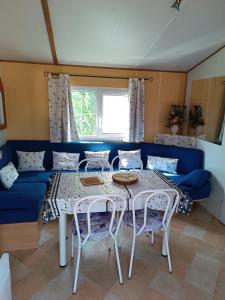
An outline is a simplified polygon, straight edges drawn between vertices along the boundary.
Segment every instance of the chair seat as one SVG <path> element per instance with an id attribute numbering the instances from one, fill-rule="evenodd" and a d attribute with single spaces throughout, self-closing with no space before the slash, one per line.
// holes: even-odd
<path id="1" fill-rule="evenodd" d="M 100 240 L 107 239 L 110 235 L 109 230 L 111 217 L 111 213 L 92 213 L 90 219 L 91 217 L 91 234 L 89 238 L 89 240 L 97 241 Z M 88 232 L 87 219 L 87 215 L 85 214 L 79 214 L 78 220 L 79 220 L 80 229 L 81 239 L 84 240 Z M 76 219 L 73 219 L 72 226 L 72 231 L 74 235 L 77 235 L 75 220 Z M 112 232 L 115 232 L 116 228 L 116 223 L 114 223 L 112 227 Z"/>
<path id="2" fill-rule="evenodd" d="M 157 232 L 161 229 L 162 225 L 162 216 L 160 215 L 160 211 L 156 211 L 154 210 L 148 209 L 147 216 L 146 225 L 144 231 L 147 232 Z M 144 215 L 144 210 L 138 210 L 135 212 L 136 218 L 136 231 L 139 231 L 143 225 Z M 128 226 L 133 228 L 133 220 L 132 213 L 128 213 L 125 218 L 127 225 Z"/>

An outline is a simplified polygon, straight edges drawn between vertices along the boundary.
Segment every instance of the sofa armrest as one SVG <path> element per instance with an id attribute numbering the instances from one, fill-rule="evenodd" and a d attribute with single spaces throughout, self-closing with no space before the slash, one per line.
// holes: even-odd
<path id="1" fill-rule="evenodd" d="M 31 210 L 35 209 L 39 204 L 40 200 L 39 201 L 39 197 L 32 193 L 17 192 L 1 191 L 0 194 L 0 210 L 20 209 L 24 209 Z"/>
<path id="2" fill-rule="evenodd" d="M 202 169 L 197 169 L 195 170 L 194 170 L 184 177 L 179 183 L 179 185 L 195 189 L 201 188 L 204 184 L 208 182 L 211 176 L 211 174 L 209 171 Z"/>
<path id="3" fill-rule="evenodd" d="M 187 192 L 192 199 L 193 200 L 199 200 L 204 199 L 209 197 L 211 192 L 211 184 L 209 180 L 205 183 L 199 188 L 193 188 L 185 186 L 179 186 L 183 191 Z"/>

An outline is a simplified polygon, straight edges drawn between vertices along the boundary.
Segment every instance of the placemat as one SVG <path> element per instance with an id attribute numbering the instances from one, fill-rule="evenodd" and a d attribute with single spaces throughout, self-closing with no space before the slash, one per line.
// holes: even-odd
<path id="1" fill-rule="evenodd" d="M 98 185 L 104 184 L 104 181 L 98 177 L 83 177 L 85 178 L 80 178 L 81 183 L 85 186 L 89 186 Z"/>

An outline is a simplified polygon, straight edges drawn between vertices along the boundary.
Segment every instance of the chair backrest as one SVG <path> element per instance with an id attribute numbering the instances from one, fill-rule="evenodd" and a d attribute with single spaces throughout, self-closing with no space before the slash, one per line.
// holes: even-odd
<path id="1" fill-rule="evenodd" d="M 104 168 L 103 161 L 99 159 L 92 158 L 89 158 L 81 160 L 77 166 L 77 167 L 76 171 L 78 172 L 81 165 L 86 162 L 85 168 L 85 172 L 87 172 L 88 167 L 92 162 L 93 164 L 93 162 L 98 164 L 99 165 L 102 172 L 104 171 Z"/>
<path id="2" fill-rule="evenodd" d="M 79 242 L 83 245 L 89 238 L 92 232 L 91 229 L 91 213 L 96 212 L 102 211 L 106 211 L 111 212 L 111 216 L 109 230 L 110 235 L 114 240 L 117 236 L 123 217 L 126 208 L 127 202 L 123 196 L 119 195 L 111 194 L 113 195 L 103 195 L 89 196 L 82 198 L 78 200 L 74 207 L 74 214 L 76 229 L 77 234 Z M 87 227 L 88 231 L 86 236 L 81 243 L 80 226 L 78 216 L 79 213 L 86 214 Z M 119 219 L 117 223 L 115 232 L 113 232 L 113 226 L 115 219 L 115 214 L 117 210 L 121 212 Z"/>
<path id="3" fill-rule="evenodd" d="M 141 159 L 142 158 L 136 157 L 133 158 L 132 156 L 132 159 L 134 162 L 139 164 L 140 166 L 140 168 L 133 168 L 130 170 L 141 170 L 142 172 L 143 168 L 143 163 Z M 121 162 L 120 157 L 118 154 L 117 156 L 113 158 L 112 163 L 111 161 L 110 171 L 113 172 L 114 168 L 114 164 L 117 159 L 119 159 L 118 167 L 120 171 L 121 167 Z"/>
<path id="4" fill-rule="evenodd" d="M 140 205 L 142 206 L 144 210 L 143 219 L 143 224 L 137 234 L 138 235 L 143 231 L 146 225 L 147 219 L 148 208 L 152 210 L 155 210 L 164 211 L 164 214 L 162 220 L 162 227 L 163 227 L 165 231 L 169 224 L 173 214 L 179 203 L 180 197 L 179 192 L 175 189 L 163 189 L 161 190 L 149 190 L 143 191 L 137 194 L 134 198 L 132 202 L 133 225 L 135 229 L 135 225 L 136 221 L 135 211 L 138 201 L 138 207 L 140 210 Z"/>

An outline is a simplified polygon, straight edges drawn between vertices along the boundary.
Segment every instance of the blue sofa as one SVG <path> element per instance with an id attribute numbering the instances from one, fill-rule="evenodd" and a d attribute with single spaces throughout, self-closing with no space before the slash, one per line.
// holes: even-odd
<path id="1" fill-rule="evenodd" d="M 49 178 L 52 173 L 52 168 L 53 162 L 52 151 L 65 152 L 80 152 L 80 160 L 84 159 L 84 151 L 87 150 L 93 151 L 110 150 L 110 162 L 118 154 L 118 150 L 130 150 L 141 149 L 142 160 L 145 168 L 147 161 L 147 155 L 159 156 L 163 157 L 178 158 L 177 175 L 165 174 L 189 193 L 193 200 L 205 198 L 209 196 L 211 188 L 209 180 L 207 179 L 196 187 L 192 187 L 188 183 L 185 187 L 185 178 L 192 172 L 203 168 L 204 154 L 201 150 L 195 149 L 146 143 L 105 142 L 85 142 L 63 143 L 57 144 L 46 141 L 9 141 L 0 149 L 4 155 L 0 161 L 0 168 L 4 167 L 11 160 L 17 168 L 18 160 L 16 150 L 25 151 L 46 151 L 44 159 L 44 166 L 47 171 L 29 172 L 20 172 L 18 178 L 11 188 L 7 190 L 0 186 L 0 224 L 8 224 L 24 222 L 33 222 L 38 220 L 39 215 L 45 194 L 49 184 Z M 197 180 L 195 176 L 194 182 Z"/>

